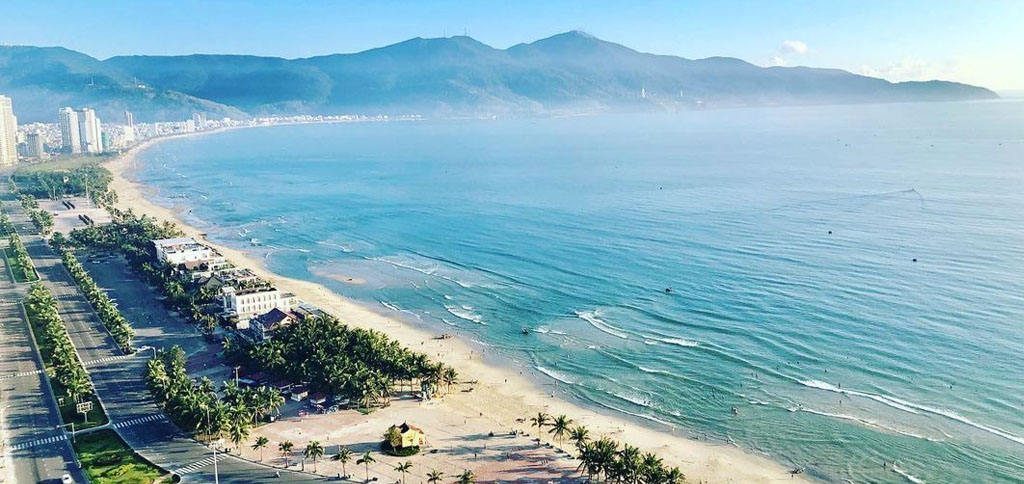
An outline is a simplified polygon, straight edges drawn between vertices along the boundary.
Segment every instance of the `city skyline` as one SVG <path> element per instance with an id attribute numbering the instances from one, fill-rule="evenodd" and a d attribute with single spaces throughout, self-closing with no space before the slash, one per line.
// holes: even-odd
<path id="1" fill-rule="evenodd" d="M 108 2 L 98 5 L 36 5 L 8 2 L 7 10 L 13 13 L 0 20 L 0 44 L 63 46 L 101 59 L 119 55 L 185 55 L 195 53 L 233 53 L 294 58 L 363 51 L 415 37 L 436 37 L 466 34 L 498 49 L 575 29 L 646 52 L 694 58 L 733 56 L 761 66 L 782 65 L 838 68 L 895 81 L 941 79 L 979 85 L 998 90 L 1024 89 L 1024 56 L 1014 46 L 1024 42 L 1016 21 L 1024 16 L 1024 4 L 1006 1 L 977 4 L 962 2 L 927 3 L 918 1 L 887 5 L 844 2 L 826 4 L 733 2 L 729 9 L 718 4 L 651 2 L 625 7 L 603 2 L 528 2 L 511 5 L 457 1 L 427 4 L 388 2 L 360 5 L 313 2 L 299 5 L 237 1 L 208 4 L 189 2 L 156 2 L 142 13 L 129 2 Z M 74 25 L 89 24 L 105 35 L 81 36 Z M 158 20 L 149 17 L 153 10 L 161 11 Z M 944 35 L 933 35 L 940 25 Z"/>

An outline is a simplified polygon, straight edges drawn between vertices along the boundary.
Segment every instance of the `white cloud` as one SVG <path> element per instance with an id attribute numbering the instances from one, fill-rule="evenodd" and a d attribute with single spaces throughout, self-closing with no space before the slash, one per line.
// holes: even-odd
<path id="1" fill-rule="evenodd" d="M 809 47 L 805 42 L 796 40 L 785 40 L 782 45 L 782 52 L 787 53 L 801 55 L 805 54 L 809 51 Z"/>
<path id="2" fill-rule="evenodd" d="M 770 65 L 773 66 L 785 66 L 786 62 L 784 58 L 778 55 L 777 55 L 770 57 Z"/>

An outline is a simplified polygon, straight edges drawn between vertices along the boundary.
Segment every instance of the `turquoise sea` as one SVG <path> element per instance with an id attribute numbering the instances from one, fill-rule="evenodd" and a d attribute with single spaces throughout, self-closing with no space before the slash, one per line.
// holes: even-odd
<path id="1" fill-rule="evenodd" d="M 500 364 L 517 367 L 562 397 L 678 435 L 728 442 L 804 469 L 814 478 L 831 482 L 1024 483 L 1024 101 L 877 105 L 722 110 L 661 114 L 502 120 L 464 120 L 289 126 L 240 130 L 164 142 L 143 153 L 132 177 L 158 189 L 157 202 L 186 209 L 186 218 L 218 242 L 247 250 L 282 275 L 312 280 L 433 332 L 457 332 Z"/>

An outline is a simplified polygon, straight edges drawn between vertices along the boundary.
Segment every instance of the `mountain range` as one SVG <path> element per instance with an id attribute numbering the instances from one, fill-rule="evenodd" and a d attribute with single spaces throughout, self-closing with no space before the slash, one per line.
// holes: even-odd
<path id="1" fill-rule="evenodd" d="M 117 56 L 102 61 L 79 52 L 57 47 L 0 46 L 0 92 L 14 99 L 16 112 L 22 121 L 54 121 L 59 106 L 91 106 L 103 117 L 117 120 L 125 109 L 133 111 L 139 121 L 180 120 L 195 112 L 238 118 L 274 114 L 408 113 L 447 115 L 525 115 L 530 114 L 692 109 L 741 106 L 971 100 L 999 97 L 988 89 L 954 82 L 938 81 L 894 83 L 841 70 L 800 67 L 760 67 L 739 59 L 724 57 L 693 59 L 644 53 L 575 30 L 506 49 L 496 49 L 466 36 L 410 40 L 362 52 L 293 59 L 244 55 Z"/>

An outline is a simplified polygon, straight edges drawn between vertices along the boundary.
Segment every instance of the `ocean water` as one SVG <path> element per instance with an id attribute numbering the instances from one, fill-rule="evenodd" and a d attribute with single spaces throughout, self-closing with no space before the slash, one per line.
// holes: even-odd
<path id="1" fill-rule="evenodd" d="M 675 434 L 732 443 L 831 482 L 1024 483 L 1024 101 L 724 110 L 654 115 L 289 126 L 241 130 L 162 143 L 143 154 L 133 177 L 158 189 L 157 202 L 185 208 L 187 218 L 218 242 L 246 249 L 282 275 L 318 281 L 347 296 L 432 331 L 457 333 L 499 362 L 519 369 L 562 397 Z"/>

